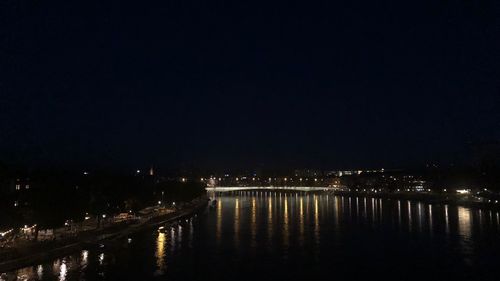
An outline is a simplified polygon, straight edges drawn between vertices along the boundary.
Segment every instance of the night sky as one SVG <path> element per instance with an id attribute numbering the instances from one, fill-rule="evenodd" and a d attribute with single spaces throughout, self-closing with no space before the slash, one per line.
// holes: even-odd
<path id="1" fill-rule="evenodd" d="M 262 3 L 241 1 L 104 1 L 77 3 L 70 1 L 6 0 L 0 6 L 0 162 L 39 165 L 136 168 L 147 166 L 212 168 L 216 169 L 268 167 L 280 168 L 301 167 L 336 168 L 397 167 L 433 162 L 453 162 L 469 143 L 498 140 L 500 136 L 500 1 L 301 1 L 266 1 Z"/>

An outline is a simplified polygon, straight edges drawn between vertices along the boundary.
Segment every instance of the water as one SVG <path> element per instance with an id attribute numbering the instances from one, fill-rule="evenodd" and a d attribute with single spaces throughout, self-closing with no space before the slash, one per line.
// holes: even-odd
<path id="1" fill-rule="evenodd" d="M 218 194 L 217 206 L 189 220 L 168 228 L 166 233 L 147 231 L 120 242 L 118 246 L 107 250 L 86 250 L 58 260 L 4 274 L 2 278 L 8 280 L 260 280 L 303 280 L 324 279 L 347 280 L 500 280 L 500 214 L 496 211 L 471 209 L 462 207 L 396 200 L 298 193 L 262 192 L 246 192 Z"/>

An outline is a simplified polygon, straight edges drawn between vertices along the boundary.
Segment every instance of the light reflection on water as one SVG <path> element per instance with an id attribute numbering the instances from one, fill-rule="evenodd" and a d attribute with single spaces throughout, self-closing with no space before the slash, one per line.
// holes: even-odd
<path id="1" fill-rule="evenodd" d="M 445 254 L 447 250 L 452 259 L 455 255 L 467 266 L 477 264 L 481 258 L 476 252 L 483 248 L 477 246 L 484 235 L 499 237 L 500 217 L 498 211 L 482 210 L 404 200 L 342 196 L 319 194 L 247 191 L 234 194 L 216 194 L 217 203 L 214 209 L 209 209 L 196 220 L 183 221 L 178 224 L 166 227 L 166 233 L 140 234 L 131 245 L 124 246 L 120 253 L 85 250 L 71 256 L 40 265 L 25 268 L 3 275 L 0 280 L 95 280 L 111 274 L 126 274 L 126 270 L 139 270 L 121 266 L 119 273 L 116 268 L 132 259 L 134 263 L 143 263 L 144 276 L 149 276 L 192 274 L 192 269 L 183 269 L 182 264 L 189 264 L 192 259 L 190 252 L 198 248 L 198 252 L 209 255 L 206 261 L 209 266 L 198 260 L 196 265 L 200 271 L 209 271 L 219 263 L 226 264 L 238 258 L 255 257 L 267 253 L 265 257 L 290 262 L 302 259 L 319 265 L 325 257 L 331 258 L 336 249 L 342 255 L 341 249 L 354 256 L 360 251 L 354 245 L 359 241 L 366 248 L 367 242 L 390 243 L 396 239 L 400 241 L 416 241 L 431 249 L 436 246 Z M 376 240 L 376 233 L 382 233 L 381 237 L 392 237 L 387 240 Z M 438 255 L 442 252 L 431 253 Z"/>
<path id="2" fill-rule="evenodd" d="M 158 274 L 163 274 L 163 273 L 166 268 L 166 256 L 165 258 L 166 241 L 167 239 L 165 233 L 158 233 L 157 242 L 157 244 L 155 256 L 157 260 L 156 265 L 157 263 L 158 270 Z"/>
<path id="3" fill-rule="evenodd" d="M 239 206 L 240 198 L 236 198 L 235 202 L 234 213 L 234 238 L 233 236 L 236 249 L 239 245 L 239 238 L 240 220 L 240 208 Z"/>

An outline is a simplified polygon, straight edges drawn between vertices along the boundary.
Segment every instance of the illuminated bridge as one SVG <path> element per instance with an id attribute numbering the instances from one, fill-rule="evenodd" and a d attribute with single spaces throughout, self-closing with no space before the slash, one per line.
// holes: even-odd
<path id="1" fill-rule="evenodd" d="M 290 186 L 235 186 L 233 187 L 230 186 L 226 187 L 207 187 L 206 189 L 207 191 L 216 192 L 226 192 L 235 191 L 258 190 L 280 190 L 301 191 L 328 191 L 328 190 L 332 191 L 337 190 L 337 188 L 329 187 L 322 187 Z"/>

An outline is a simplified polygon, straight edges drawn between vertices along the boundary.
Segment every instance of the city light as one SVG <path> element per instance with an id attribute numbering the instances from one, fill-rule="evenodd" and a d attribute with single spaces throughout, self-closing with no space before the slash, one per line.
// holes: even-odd
<path id="1" fill-rule="evenodd" d="M 9 234 L 13 232 L 13 229 L 11 229 L 9 230 L 4 232 L 0 232 L 0 237 L 4 237 Z"/>

